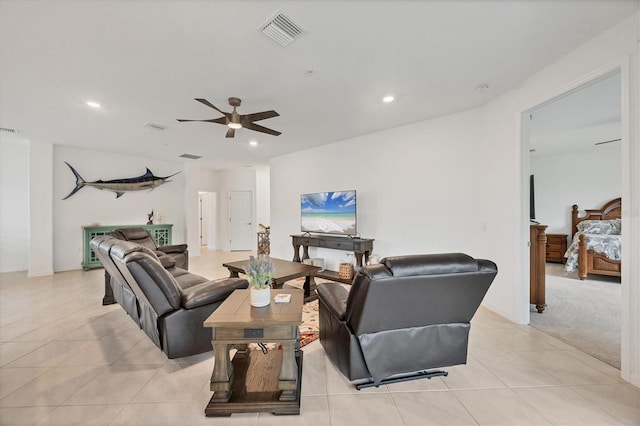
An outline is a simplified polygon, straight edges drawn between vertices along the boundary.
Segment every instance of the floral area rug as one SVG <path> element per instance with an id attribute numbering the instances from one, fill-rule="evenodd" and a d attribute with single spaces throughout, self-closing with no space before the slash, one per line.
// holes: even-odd
<path id="1" fill-rule="evenodd" d="M 318 299 L 304 304 L 303 303 L 302 323 L 299 327 L 300 333 L 300 347 L 303 347 L 319 338 L 318 309 Z M 303 289 L 304 282 L 304 278 L 294 279 L 283 284 L 283 288 L 294 288 Z M 317 284 L 323 280 L 316 280 Z"/>
<path id="2" fill-rule="evenodd" d="M 300 346 L 301 348 L 318 339 L 319 337 L 318 314 L 318 299 L 304 304 L 303 303 L 302 323 L 299 327 L 300 333 Z M 281 350 L 281 345 L 277 343 L 266 343 L 265 346 L 268 350 Z M 251 343 L 248 347 L 252 350 L 259 350 L 259 345 L 255 343 Z"/>
<path id="3" fill-rule="evenodd" d="M 303 347 L 319 338 L 318 311 L 318 300 L 314 300 L 303 305 L 302 323 L 299 327 L 300 331 L 300 347 Z"/>
<path id="4" fill-rule="evenodd" d="M 314 300 L 303 305 L 302 323 L 299 328 L 301 337 L 300 342 L 300 346 L 303 347 L 319 338 L 318 300 Z M 294 288 L 303 289 L 304 281 L 304 277 L 286 282 L 283 286 L 283 288 Z M 330 283 L 340 285 L 350 290 L 350 286 L 345 284 L 339 284 L 333 281 L 317 278 L 315 280 L 317 284 L 324 283 Z"/>
<path id="5" fill-rule="evenodd" d="M 301 348 L 318 339 L 319 337 L 319 312 L 318 299 L 304 304 L 303 303 L 302 319 L 302 323 L 299 327 L 300 333 L 300 346 Z M 303 289 L 304 278 L 294 280 L 284 283 L 283 288 L 294 288 Z M 279 349 L 279 345 L 270 343 L 266 345 L 268 349 Z M 337 284 L 336 282 L 320 279 L 316 279 L 317 283 L 327 282 Z M 248 346 L 252 349 L 259 349 L 255 343 Z M 345 284 L 339 284 L 349 290 L 350 286 Z"/>

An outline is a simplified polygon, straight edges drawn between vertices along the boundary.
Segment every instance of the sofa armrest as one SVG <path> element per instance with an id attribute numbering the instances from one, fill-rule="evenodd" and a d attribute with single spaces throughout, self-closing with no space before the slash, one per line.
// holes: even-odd
<path id="1" fill-rule="evenodd" d="M 176 245 L 167 245 L 158 247 L 157 250 L 161 251 L 168 254 L 169 253 L 181 253 L 186 251 L 187 249 L 187 244 L 178 244 Z"/>
<path id="2" fill-rule="evenodd" d="M 349 293 L 345 288 L 338 284 L 332 283 L 322 283 L 317 286 L 317 290 L 318 296 L 327 307 L 331 313 L 341 321 L 345 321 L 346 313 L 347 301 Z"/>
<path id="3" fill-rule="evenodd" d="M 175 267 L 176 262 L 175 259 L 170 256 L 169 256 L 162 252 L 156 252 L 157 255 L 160 262 L 165 269 L 169 269 Z"/>
<path id="4" fill-rule="evenodd" d="M 244 289 L 248 288 L 248 281 L 240 278 L 225 278 L 223 279 L 209 281 L 190 287 L 182 291 L 181 298 L 181 305 L 186 309 L 191 309 L 217 302 L 224 301 L 235 289 Z"/>

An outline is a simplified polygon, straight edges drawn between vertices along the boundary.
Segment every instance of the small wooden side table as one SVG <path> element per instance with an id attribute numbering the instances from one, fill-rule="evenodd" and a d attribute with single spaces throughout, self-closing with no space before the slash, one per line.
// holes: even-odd
<path id="1" fill-rule="evenodd" d="M 566 259 L 564 255 L 567 249 L 567 242 L 568 234 L 546 234 L 547 238 L 546 249 L 546 261 L 549 262 L 565 263 Z"/>
<path id="2" fill-rule="evenodd" d="M 271 412 L 275 414 L 300 414 L 300 396 L 302 369 L 302 352 L 299 348 L 299 326 L 302 320 L 303 291 L 298 289 L 271 290 L 271 304 L 260 308 L 252 307 L 250 303 L 250 290 L 235 290 L 204 322 L 204 327 L 212 327 L 212 341 L 215 357 L 215 362 L 209 389 L 214 392 L 212 397 L 205 410 L 205 416 L 229 416 L 233 413 L 260 412 Z M 259 351 L 246 349 L 249 343 L 268 343 L 280 343 L 282 350 Z M 274 295 L 282 293 L 291 294 L 290 303 L 274 303 Z M 232 348 L 238 349 L 232 360 L 230 354 Z"/>

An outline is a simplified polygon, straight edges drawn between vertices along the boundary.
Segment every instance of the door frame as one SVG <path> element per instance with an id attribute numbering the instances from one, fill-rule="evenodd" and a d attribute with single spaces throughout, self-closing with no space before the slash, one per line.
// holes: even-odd
<path id="1" fill-rule="evenodd" d="M 639 146 L 632 150 L 631 137 L 638 144 L 637 135 L 634 128 L 638 123 L 633 121 L 631 98 L 632 91 L 630 75 L 632 71 L 630 55 L 626 55 L 613 63 L 599 68 L 549 93 L 544 94 L 521 108 L 516 118 L 520 139 L 520 213 L 519 217 L 520 241 L 520 286 L 515 315 L 526 324 L 530 323 L 529 292 L 529 202 L 528 189 L 530 170 L 528 123 L 527 119 L 530 110 L 577 90 L 594 81 L 616 72 L 621 72 L 621 149 L 622 195 L 623 201 L 622 220 L 626 225 L 623 234 L 629 237 L 623 239 L 623 250 L 627 259 L 640 258 L 640 232 L 633 228 L 632 214 L 640 203 L 640 188 L 635 188 L 632 171 L 639 161 L 634 155 L 638 156 Z M 636 384 L 640 379 L 640 372 L 632 370 L 638 366 L 633 360 L 640 359 L 640 339 L 638 329 L 640 322 L 640 263 L 627 261 L 622 263 L 621 285 L 622 289 L 621 320 L 621 374 L 624 379 Z"/>

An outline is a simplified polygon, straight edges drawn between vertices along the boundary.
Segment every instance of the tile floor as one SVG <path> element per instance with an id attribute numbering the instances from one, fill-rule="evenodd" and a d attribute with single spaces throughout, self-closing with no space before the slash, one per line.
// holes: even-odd
<path id="1" fill-rule="evenodd" d="M 356 391 L 328 361 L 318 341 L 304 347 L 301 416 L 274 416 L 270 414 L 235 414 L 229 418 L 206 418 L 202 412 L 211 395 L 208 383 L 214 360 L 211 353 L 169 361 L 129 319 L 119 305 L 101 306 L 103 270 L 58 272 L 52 276 L 28 279 L 24 272 L 0 274 L 0 425 L 77 425 L 377 425 L 574 425 L 640 424 L 640 391 L 620 378 L 619 371 L 531 327 L 516 325 L 483 308 L 478 311 L 472 323 L 468 364 L 449 368 L 449 377 L 414 381 Z M 247 252 L 207 251 L 201 258 L 191 258 L 191 270 L 210 278 L 227 276 L 222 262 L 247 258 Z"/>

